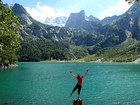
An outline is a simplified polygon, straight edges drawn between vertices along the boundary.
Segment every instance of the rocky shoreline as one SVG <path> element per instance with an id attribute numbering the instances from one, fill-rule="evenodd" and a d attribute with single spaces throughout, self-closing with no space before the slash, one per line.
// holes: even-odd
<path id="1" fill-rule="evenodd" d="M 140 58 L 137 58 L 136 60 L 129 62 L 117 62 L 120 63 L 135 63 L 140 64 Z M 103 58 L 99 58 L 101 59 L 98 59 L 94 61 L 88 61 L 91 62 L 115 62 L 111 60 L 109 61 L 103 61 Z"/>
<path id="2" fill-rule="evenodd" d="M 16 64 L 10 64 L 7 66 L 2 66 L 4 65 L 0 66 L 0 69 L 5 69 L 18 67 L 18 65 Z"/>
<path id="3" fill-rule="evenodd" d="M 132 62 L 135 63 L 140 63 L 140 58 L 139 58 L 134 61 Z"/>

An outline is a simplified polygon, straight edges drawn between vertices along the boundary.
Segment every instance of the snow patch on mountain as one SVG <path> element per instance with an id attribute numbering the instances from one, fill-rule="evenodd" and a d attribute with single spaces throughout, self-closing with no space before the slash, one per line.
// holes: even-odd
<path id="1" fill-rule="evenodd" d="M 56 17 L 55 19 L 48 17 L 46 18 L 45 23 L 45 24 L 49 25 L 54 26 L 64 27 L 68 18 L 64 16 L 60 16 L 62 17 Z"/>

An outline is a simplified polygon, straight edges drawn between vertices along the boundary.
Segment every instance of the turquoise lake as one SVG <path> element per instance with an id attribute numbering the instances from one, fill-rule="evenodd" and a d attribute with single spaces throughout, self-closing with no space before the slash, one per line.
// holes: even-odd
<path id="1" fill-rule="evenodd" d="M 25 63 L 17 63 L 19 67 L 11 69 L 4 71 L 0 71 L 0 105 L 56 105 L 72 105 L 73 100 L 77 98 L 77 91 L 73 94 L 71 98 L 69 96 L 77 82 L 75 78 L 71 76 L 69 72 L 72 71 L 76 76 L 79 72 L 82 76 L 85 72 L 87 68 L 89 71 L 83 80 L 83 86 L 81 92 L 81 96 L 80 98 L 84 100 L 84 105 L 140 105 L 140 64 L 122 63 L 98 63 L 94 62 L 86 63 L 79 63 L 57 62 L 31 62 Z"/>

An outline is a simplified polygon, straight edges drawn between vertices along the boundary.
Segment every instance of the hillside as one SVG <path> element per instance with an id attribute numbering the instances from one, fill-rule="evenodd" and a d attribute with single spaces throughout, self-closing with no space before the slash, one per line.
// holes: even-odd
<path id="1" fill-rule="evenodd" d="M 80 60 L 87 61 L 102 61 L 117 62 L 130 62 L 134 61 L 139 58 L 140 58 L 140 41 L 134 40 L 136 39 L 129 38 L 120 44 L 114 47 L 110 47 L 105 49 L 103 49 L 97 52 L 96 54 L 88 56 Z"/>

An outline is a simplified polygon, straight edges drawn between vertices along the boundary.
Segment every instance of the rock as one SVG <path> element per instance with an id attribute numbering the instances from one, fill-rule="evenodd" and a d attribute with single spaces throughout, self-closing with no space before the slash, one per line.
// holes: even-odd
<path id="1" fill-rule="evenodd" d="M 4 66 L 6 65 L 0 65 L 0 70 L 11 68 L 14 68 L 19 66 L 16 64 L 7 64 L 9 65 Z"/>
<path id="2" fill-rule="evenodd" d="M 139 58 L 134 61 L 132 62 L 135 63 L 140 63 L 140 58 Z"/>
<path id="3" fill-rule="evenodd" d="M 73 100 L 73 105 L 84 105 L 84 101 L 80 99 L 76 99 L 78 100 Z"/>

